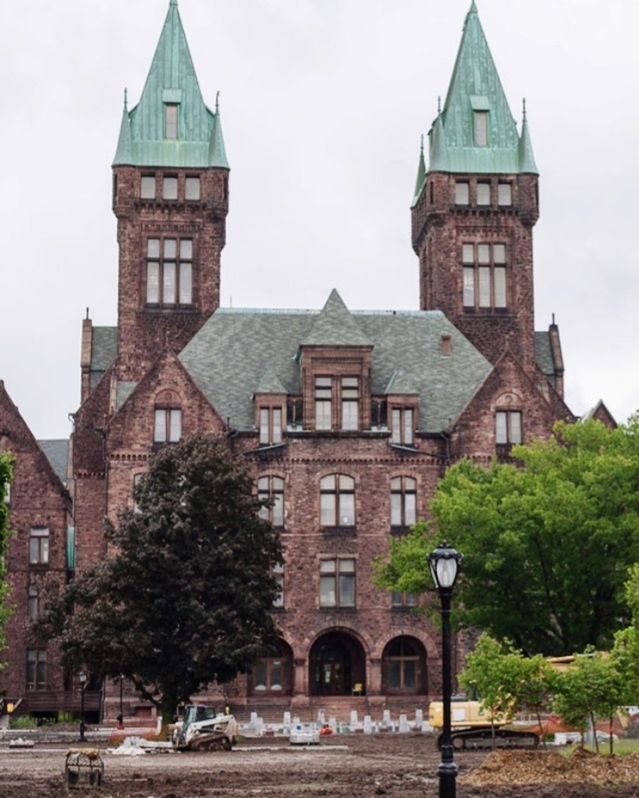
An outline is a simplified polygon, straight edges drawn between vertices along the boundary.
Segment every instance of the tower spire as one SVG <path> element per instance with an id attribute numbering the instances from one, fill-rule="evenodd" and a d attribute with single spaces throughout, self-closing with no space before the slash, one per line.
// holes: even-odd
<path id="1" fill-rule="evenodd" d="M 523 101 L 522 118 L 522 125 L 521 134 L 518 145 L 519 167 L 518 172 L 528 174 L 539 174 L 535 160 L 528 126 L 526 104 L 525 97 Z"/>
<path id="2" fill-rule="evenodd" d="M 426 169 L 424 153 L 424 136 L 422 135 L 421 137 L 417 176 L 412 204 L 411 208 L 416 204 L 421 194 L 426 178 Z"/>

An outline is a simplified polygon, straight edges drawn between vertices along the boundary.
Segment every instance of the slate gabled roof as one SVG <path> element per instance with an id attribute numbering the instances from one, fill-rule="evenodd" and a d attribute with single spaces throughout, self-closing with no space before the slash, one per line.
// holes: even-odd
<path id="1" fill-rule="evenodd" d="M 346 306 L 335 288 L 333 289 L 320 313 L 317 315 L 309 332 L 300 343 L 301 346 L 372 346 L 371 341 L 366 337 L 357 321 Z"/>
<path id="2" fill-rule="evenodd" d="M 50 440 L 38 440 L 37 442 L 44 453 L 56 474 L 65 486 L 67 483 L 67 474 L 69 451 L 69 439 L 52 439 Z"/>
<path id="3" fill-rule="evenodd" d="M 231 426 L 239 430 L 253 430 L 255 417 L 253 399 L 267 364 L 276 372 L 288 394 L 301 394 L 300 370 L 297 356 L 301 342 L 315 339 L 311 335 L 322 312 L 303 310 L 218 309 L 180 353 L 180 360 L 220 416 L 229 419 Z M 440 432 L 459 416 L 491 371 L 492 366 L 440 311 L 346 311 L 356 325 L 365 346 L 372 346 L 372 393 L 383 395 L 395 371 L 401 370 L 419 392 L 421 429 L 428 432 Z M 452 354 L 447 356 L 441 354 L 441 336 L 451 336 Z"/>
<path id="4" fill-rule="evenodd" d="M 255 391 L 256 394 L 275 394 L 279 395 L 288 393 L 286 389 L 283 385 L 279 377 L 272 366 L 267 366 L 261 378 Z"/>
<path id="5" fill-rule="evenodd" d="M 106 371 L 114 361 L 117 353 L 117 327 L 111 327 L 99 326 L 93 328 L 93 333 L 91 359 L 91 389 L 94 390 L 98 383 Z"/>

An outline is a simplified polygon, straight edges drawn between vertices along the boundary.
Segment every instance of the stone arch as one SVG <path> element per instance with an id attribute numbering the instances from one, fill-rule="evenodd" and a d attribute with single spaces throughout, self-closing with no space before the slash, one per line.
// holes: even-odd
<path id="1" fill-rule="evenodd" d="M 325 631 L 316 638 L 309 651 L 309 692 L 313 695 L 351 695 L 355 692 L 363 695 L 366 691 L 366 654 L 363 645 L 356 635 L 349 630 L 334 628 Z"/>

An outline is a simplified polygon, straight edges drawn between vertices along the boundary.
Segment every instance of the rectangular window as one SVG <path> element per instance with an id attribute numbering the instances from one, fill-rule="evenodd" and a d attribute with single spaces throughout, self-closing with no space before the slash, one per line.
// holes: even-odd
<path id="1" fill-rule="evenodd" d="M 359 429 L 359 381 L 357 377 L 343 377 L 341 381 L 342 405 L 342 430 L 349 431 L 354 431 Z"/>
<path id="2" fill-rule="evenodd" d="M 260 445 L 278 444 L 282 442 L 282 409 L 279 407 L 269 408 L 271 407 L 262 407 L 259 412 L 259 441 Z"/>
<path id="3" fill-rule="evenodd" d="M 171 408 L 155 408 L 155 418 L 154 441 L 157 443 L 173 443 L 177 442 L 181 439 L 182 425 L 181 409 Z"/>
<path id="4" fill-rule="evenodd" d="M 507 411 L 496 411 L 496 445 L 517 445 L 523 443 L 523 434 L 522 415 L 521 411 Z"/>
<path id="5" fill-rule="evenodd" d="M 414 412 L 413 408 L 393 408 L 391 414 L 391 441 L 396 444 L 413 445 L 414 441 Z"/>
<path id="6" fill-rule="evenodd" d="M 411 608 L 417 606 L 417 598 L 416 594 L 401 592 L 394 592 L 392 594 L 391 603 L 392 607 Z"/>
<path id="7" fill-rule="evenodd" d="M 199 201 L 201 198 L 201 185 L 199 176 L 187 176 L 185 180 L 185 199 L 188 201 Z"/>
<path id="8" fill-rule="evenodd" d="M 355 607 L 355 559 L 336 558 L 338 559 L 322 560 L 320 564 L 320 607 Z"/>
<path id="9" fill-rule="evenodd" d="M 165 104 L 165 138 L 167 139 L 174 140 L 178 138 L 178 105 L 174 104 Z"/>
<path id="10" fill-rule="evenodd" d="M 484 147 L 488 146 L 488 111 L 474 111 L 474 136 L 475 146 L 480 147 Z"/>
<path id="11" fill-rule="evenodd" d="M 27 649 L 27 669 L 26 688 L 30 690 L 46 689 L 46 651 L 41 649 Z"/>
<path id="12" fill-rule="evenodd" d="M 141 199 L 155 199 L 156 195 L 156 180 L 155 175 L 143 175 L 141 178 L 141 182 L 140 193 Z"/>
<path id="13" fill-rule="evenodd" d="M 33 621 L 37 619 L 39 612 L 39 591 L 35 585 L 30 585 L 28 591 L 28 618 Z"/>
<path id="14" fill-rule="evenodd" d="M 321 525 L 325 527 L 347 527 L 355 525 L 355 502 L 354 489 L 355 483 L 353 478 L 345 475 L 332 474 L 321 479 L 320 484 L 320 516 Z"/>
<path id="15" fill-rule="evenodd" d="M 29 560 L 30 565 L 45 565 L 49 564 L 50 546 L 49 528 L 32 528 L 30 531 L 30 537 Z"/>
<path id="16" fill-rule="evenodd" d="M 416 479 L 409 477 L 396 477 L 391 480 L 391 527 L 410 527 L 416 523 Z"/>
<path id="17" fill-rule="evenodd" d="M 494 244 L 480 243 L 478 244 L 463 244 L 462 251 L 463 284 L 462 299 L 464 308 L 479 308 L 484 310 L 497 309 L 505 309 L 507 305 L 507 273 L 506 244 Z"/>
<path id="18" fill-rule="evenodd" d="M 192 269 L 193 247 L 192 239 L 184 239 L 168 238 L 162 239 L 152 238 L 147 240 L 147 304 L 179 305 L 191 305 L 193 300 L 193 276 Z"/>
<path id="19" fill-rule="evenodd" d="M 512 206 L 512 187 L 511 183 L 501 182 L 498 185 L 498 206 Z"/>
<path id="20" fill-rule="evenodd" d="M 168 200 L 177 200 L 178 196 L 178 180 L 176 176 L 165 176 L 163 179 L 163 199 Z"/>
<path id="21" fill-rule="evenodd" d="M 467 182 L 457 181 L 455 184 L 455 205 L 469 205 L 469 183 Z"/>
<path id="22" fill-rule="evenodd" d="M 477 206 L 489 206 L 491 203 L 491 184 L 487 182 L 477 182 Z"/>
<path id="23" fill-rule="evenodd" d="M 315 426 L 317 430 L 330 430 L 332 427 L 332 381 L 331 377 L 317 377 L 315 380 Z"/>

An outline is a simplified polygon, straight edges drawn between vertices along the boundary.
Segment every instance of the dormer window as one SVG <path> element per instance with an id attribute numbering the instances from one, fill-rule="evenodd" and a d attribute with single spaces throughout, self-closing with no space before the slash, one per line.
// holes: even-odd
<path id="1" fill-rule="evenodd" d="M 178 109 L 180 107 L 176 104 L 165 104 L 165 139 L 176 140 L 178 137 Z"/>
<path id="2" fill-rule="evenodd" d="M 315 428 L 318 430 L 330 430 L 332 427 L 332 377 L 317 377 L 315 380 Z"/>
<path id="3" fill-rule="evenodd" d="M 342 396 L 341 408 L 342 412 L 341 425 L 342 430 L 349 431 L 356 431 L 359 427 L 359 381 L 357 377 L 342 377 L 341 382 L 341 398 Z"/>
<path id="4" fill-rule="evenodd" d="M 480 147 L 484 147 L 488 146 L 488 128 L 489 112 L 477 110 L 473 112 L 474 118 L 474 138 L 475 146 Z"/>
<path id="5" fill-rule="evenodd" d="M 260 445 L 272 445 L 282 443 L 282 407 L 261 407 L 259 411 L 259 441 Z"/>
<path id="6" fill-rule="evenodd" d="M 412 446 L 414 443 L 414 411 L 412 407 L 394 407 L 391 412 L 391 441 L 395 444 Z"/>

